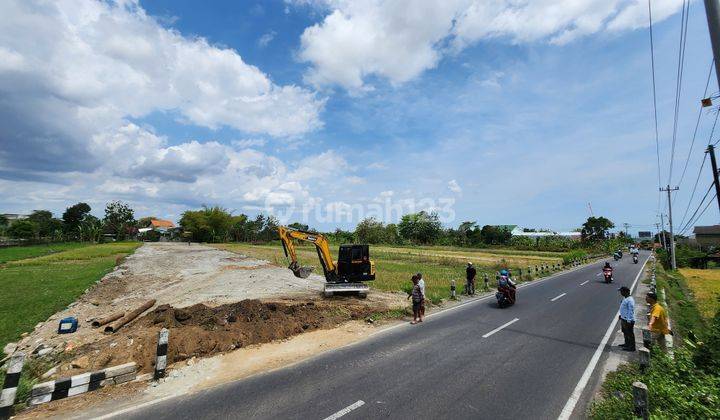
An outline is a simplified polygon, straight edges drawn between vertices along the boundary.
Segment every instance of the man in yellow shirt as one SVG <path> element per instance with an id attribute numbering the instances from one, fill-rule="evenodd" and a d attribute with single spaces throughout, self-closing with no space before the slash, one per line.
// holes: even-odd
<path id="1" fill-rule="evenodd" d="M 649 317 L 649 322 L 648 327 L 651 333 L 653 342 L 655 343 L 664 351 L 666 350 L 665 335 L 671 333 L 668 327 L 667 314 L 665 308 L 657 302 L 657 294 L 651 292 L 646 295 L 646 302 L 651 305 Z"/>

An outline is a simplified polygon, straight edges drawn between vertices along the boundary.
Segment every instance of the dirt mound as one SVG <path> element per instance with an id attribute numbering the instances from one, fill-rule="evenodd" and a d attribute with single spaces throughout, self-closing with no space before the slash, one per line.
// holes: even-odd
<path id="1" fill-rule="evenodd" d="M 183 308 L 176 308 L 169 305 L 162 305 L 116 333 L 97 342 L 80 347 L 76 350 L 74 360 L 63 365 L 58 373 L 62 376 L 84 372 L 130 361 L 135 361 L 143 373 L 153 371 L 158 331 L 163 327 L 169 329 L 168 364 L 195 357 L 202 357 L 250 345 L 285 339 L 297 334 L 322 328 L 331 328 L 349 320 L 366 318 L 373 313 L 391 309 L 382 304 L 372 305 L 350 299 L 344 302 L 335 300 L 327 302 L 306 301 L 302 302 L 268 302 L 252 299 L 214 307 L 199 304 Z"/>

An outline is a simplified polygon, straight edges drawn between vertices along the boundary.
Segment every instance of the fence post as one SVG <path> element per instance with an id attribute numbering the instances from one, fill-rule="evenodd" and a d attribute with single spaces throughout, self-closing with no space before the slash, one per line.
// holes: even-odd
<path id="1" fill-rule="evenodd" d="M 644 347 L 640 349 L 639 350 L 639 362 L 641 369 L 641 371 L 643 371 L 650 366 L 650 352 L 648 348 Z"/>
<path id="2" fill-rule="evenodd" d="M 154 375 L 154 380 L 157 380 L 165 376 L 165 372 L 167 365 L 167 356 L 169 336 L 169 330 L 166 328 L 162 328 L 160 331 L 158 336 L 157 353 Z"/>
<path id="3" fill-rule="evenodd" d="M 0 419 L 4 420 L 9 418 L 10 416 L 15 399 L 20 378 L 25 356 L 21 351 L 12 355 L 9 362 L 2 389 L 0 396 Z"/>
<path id="4" fill-rule="evenodd" d="M 484 273 L 484 284 L 485 290 L 489 290 L 489 277 L 487 273 Z"/>
<path id="5" fill-rule="evenodd" d="M 451 280 L 450 290 L 451 292 L 451 299 L 456 299 L 456 282 L 453 278 L 453 280 Z"/>
<path id="6" fill-rule="evenodd" d="M 648 389 L 646 385 L 641 382 L 637 381 L 632 384 L 633 389 L 634 413 L 637 417 L 641 417 L 645 420 L 649 418 L 648 395 Z"/>

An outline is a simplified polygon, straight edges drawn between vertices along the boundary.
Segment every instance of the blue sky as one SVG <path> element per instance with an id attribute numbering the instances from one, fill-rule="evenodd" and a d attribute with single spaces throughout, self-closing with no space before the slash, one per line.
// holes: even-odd
<path id="1" fill-rule="evenodd" d="M 184 209 L 216 204 L 244 213 L 271 212 L 303 220 L 318 228 L 350 227 L 374 211 L 391 222 L 404 211 L 439 208 L 450 226 L 471 219 L 483 224 L 512 224 L 559 229 L 575 229 L 588 215 L 588 201 L 596 214 L 643 229 L 656 221 L 658 202 L 646 2 L 541 0 L 512 11 L 509 1 L 475 2 L 468 0 L 408 3 L 396 2 L 289 1 L 219 1 L 209 4 L 189 1 L 61 2 L 52 6 L 10 1 L 15 23 L 0 23 L 0 55 L 10 65 L 0 66 L 0 122 L 8 123 L 0 131 L 0 176 L 1 212 L 24 212 L 43 207 L 58 212 L 78 201 L 88 201 L 99 215 L 107 201 L 116 198 L 131 202 L 139 216 L 152 215 L 177 219 Z M 712 56 L 701 2 L 692 1 L 690 11 L 673 182 L 678 183 L 688 151 Z M 655 1 L 654 5 L 657 78 L 663 184 L 667 183 L 675 93 L 681 1 Z M 696 142 L 677 198 L 676 218 L 683 218 L 715 114 L 704 110 Z M 706 163 L 690 214 L 709 185 L 710 173 Z M 16 38 L 30 31 L 46 57 Z M 717 209 L 711 206 L 698 223 L 716 223 Z M 718 92 L 714 73 L 709 92 Z M 403 210 L 388 211 L 395 204 Z"/>

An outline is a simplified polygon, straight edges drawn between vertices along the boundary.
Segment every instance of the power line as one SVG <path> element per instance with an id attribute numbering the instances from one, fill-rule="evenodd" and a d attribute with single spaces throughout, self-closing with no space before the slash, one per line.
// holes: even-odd
<path id="1" fill-rule="evenodd" d="M 658 188 L 661 188 L 661 173 L 660 152 L 659 141 L 658 118 L 657 108 L 656 85 L 655 71 L 654 52 L 653 25 L 652 19 L 651 0 L 648 0 L 649 30 L 651 60 L 652 82 L 653 99 L 654 119 L 656 150 L 658 173 Z M 660 192 L 658 192 L 658 210 L 659 212 L 661 197 Z"/>
<path id="2" fill-rule="evenodd" d="M 683 0 L 681 19 L 680 35 L 679 44 L 676 83 L 676 87 L 674 111 L 673 133 L 672 137 L 671 150 L 668 178 L 668 184 L 671 183 L 677 135 L 678 123 L 679 118 L 680 100 L 682 88 L 682 81 L 684 69 L 684 57 L 687 35 L 687 23 L 689 15 L 689 3 L 687 0 Z"/>
<path id="3" fill-rule="evenodd" d="M 689 211 L 689 209 L 692 203 L 699 181 L 700 177 L 702 174 L 702 170 L 707 159 L 707 154 L 704 154 L 704 158 L 703 160 L 697 177 L 687 206 L 683 216 L 681 220 L 680 226 L 683 226 L 683 224 Z"/>
<path id="4" fill-rule="evenodd" d="M 697 213 L 704 203 L 710 192 L 714 186 L 714 183 L 711 183 L 710 186 L 700 202 L 700 203 L 696 209 L 693 214 L 685 225 L 680 225 L 683 227 L 679 230 L 682 232 L 686 231 L 688 227 L 692 225 L 694 222 L 693 218 L 694 219 L 697 214 Z M 712 203 L 716 196 L 715 196 L 708 202 Z"/>
<path id="5" fill-rule="evenodd" d="M 686 231 L 698 221 L 717 197 L 716 193 L 708 202 L 704 209 L 702 211 L 692 223 L 688 223 L 688 226 L 684 229 L 682 231 L 679 235 L 683 235 Z"/>
<path id="6" fill-rule="evenodd" d="M 702 114 L 703 108 L 701 103 L 699 110 L 695 128 L 692 137 L 691 144 L 681 176 L 680 180 L 677 185 L 681 185 L 684 179 L 688 166 L 689 162 L 696 138 Z M 707 98 L 707 94 L 714 64 L 714 59 L 711 61 L 706 84 L 705 89 L 703 94 L 703 98 Z M 717 120 L 717 113 L 716 115 L 716 122 Z"/>

